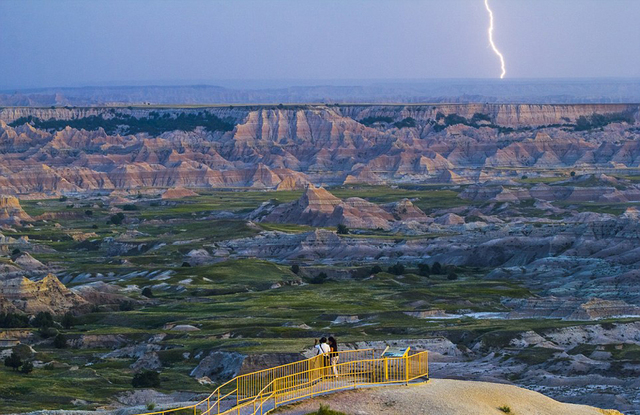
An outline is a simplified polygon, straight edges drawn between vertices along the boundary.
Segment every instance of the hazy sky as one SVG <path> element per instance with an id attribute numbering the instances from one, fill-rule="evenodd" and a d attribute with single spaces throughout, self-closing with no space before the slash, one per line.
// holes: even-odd
<path id="1" fill-rule="evenodd" d="M 158 1 L 139 0 L 67 1 L 0 0 L 0 88 L 169 83 L 213 83 L 217 80 L 240 79 L 416 79 L 439 78 L 497 78 L 500 72 L 499 61 L 489 47 L 487 28 L 489 19 L 482 0 L 223 0 L 201 1 L 192 0 Z M 506 58 L 507 78 L 610 77 L 640 77 L 640 0 L 490 0 L 495 19 L 495 42 Z"/>

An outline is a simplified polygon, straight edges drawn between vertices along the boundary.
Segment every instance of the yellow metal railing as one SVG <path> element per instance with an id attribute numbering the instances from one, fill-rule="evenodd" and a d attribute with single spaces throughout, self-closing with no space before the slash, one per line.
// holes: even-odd
<path id="1" fill-rule="evenodd" d="M 338 363 L 332 366 L 328 356 L 318 356 L 285 365 L 237 376 L 219 387 L 206 398 L 196 404 L 184 407 L 148 413 L 143 415 L 224 415 L 232 413 L 246 415 L 265 414 L 279 406 L 293 401 L 333 391 L 367 385 L 402 383 L 406 383 L 422 377 L 428 377 L 428 355 L 427 351 L 401 357 L 375 357 L 375 351 L 371 349 L 337 352 Z"/>

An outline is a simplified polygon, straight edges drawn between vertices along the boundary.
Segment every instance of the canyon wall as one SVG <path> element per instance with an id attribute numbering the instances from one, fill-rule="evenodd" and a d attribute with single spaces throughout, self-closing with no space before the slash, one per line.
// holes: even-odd
<path id="1" fill-rule="evenodd" d="M 591 105 L 444 104 L 440 105 L 346 105 L 239 106 L 179 108 L 104 107 L 98 108 L 0 108 L 0 184 L 5 194 L 63 193 L 93 190 L 182 187 L 246 187 L 276 189 L 303 188 L 307 183 L 324 184 L 362 183 L 375 184 L 405 182 L 470 183 L 575 169 L 583 171 L 624 171 L 640 169 L 640 113 L 638 105 L 605 104 Z"/>

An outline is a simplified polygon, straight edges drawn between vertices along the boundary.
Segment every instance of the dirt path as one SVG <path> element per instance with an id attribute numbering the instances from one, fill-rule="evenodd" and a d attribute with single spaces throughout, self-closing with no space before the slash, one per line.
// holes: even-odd
<path id="1" fill-rule="evenodd" d="M 278 409 L 276 413 L 280 415 L 303 415 L 318 409 L 320 404 L 328 404 L 333 410 L 342 411 L 349 415 L 424 415 L 506 415 L 497 408 L 507 405 L 513 415 L 615 415 L 620 413 L 614 411 L 610 412 L 587 406 L 561 403 L 536 392 L 509 385 L 481 382 L 440 379 L 433 379 L 427 384 L 382 387 L 347 391 L 312 399 Z"/>

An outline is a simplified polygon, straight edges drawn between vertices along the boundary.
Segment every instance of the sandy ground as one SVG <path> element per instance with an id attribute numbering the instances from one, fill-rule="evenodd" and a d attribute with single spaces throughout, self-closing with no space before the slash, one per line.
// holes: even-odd
<path id="1" fill-rule="evenodd" d="M 509 406 L 513 415 L 609 415 L 620 414 L 616 411 L 603 411 L 594 407 L 561 403 L 536 392 L 509 385 L 482 382 L 441 379 L 433 379 L 427 384 L 404 386 L 390 386 L 346 391 L 323 396 L 280 408 L 276 413 L 280 415 L 303 415 L 318 409 L 320 404 L 329 405 L 331 409 L 344 412 L 350 415 L 375 415 L 379 414 L 390 415 L 506 415 L 498 407 Z"/>

